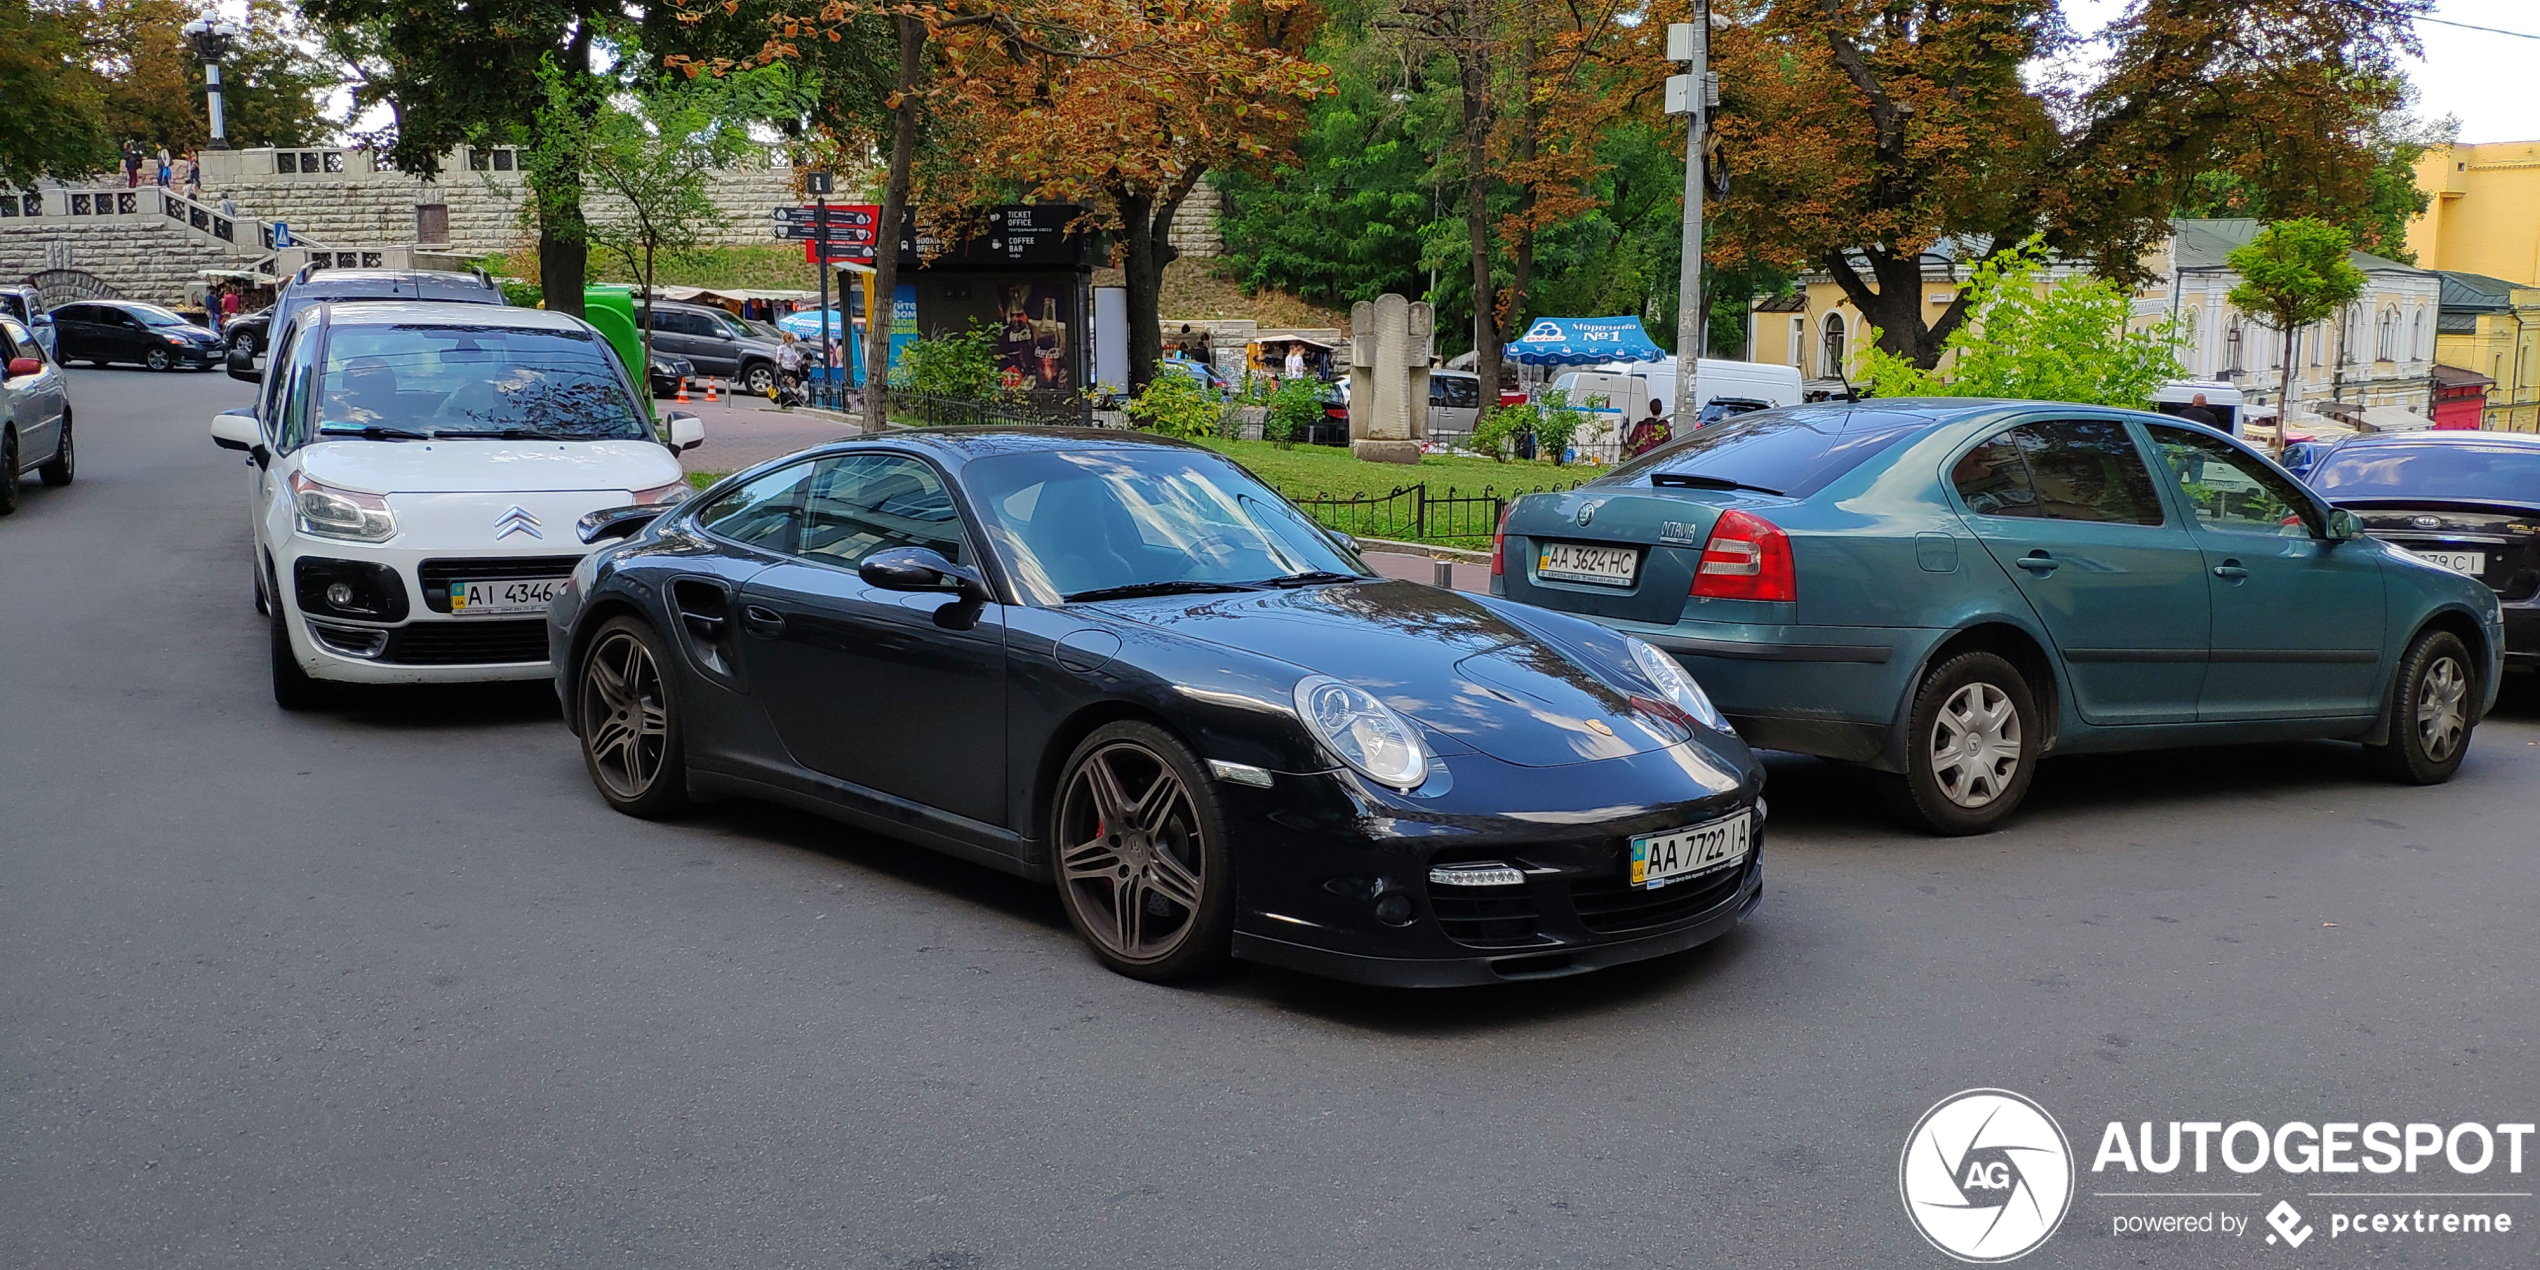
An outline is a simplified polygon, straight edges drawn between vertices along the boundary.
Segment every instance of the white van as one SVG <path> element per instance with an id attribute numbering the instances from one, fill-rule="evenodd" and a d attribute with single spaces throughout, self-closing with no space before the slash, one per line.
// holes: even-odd
<path id="1" fill-rule="evenodd" d="M 2212 425 L 2231 435 L 2240 435 L 2244 401 L 2241 391 L 2234 385 L 2220 381 L 2172 381 L 2162 385 L 2152 393 L 2153 408 L 2160 413 L 2193 418 L 2184 414 L 2198 395 L 2205 398 L 2204 408 L 2212 417 Z"/>
<path id="2" fill-rule="evenodd" d="M 1593 365 L 1561 373 L 1544 384 L 1545 390 L 1564 389 L 1572 405 L 1592 410 L 1594 418 L 1579 438 L 1584 442 L 1617 440 L 1633 420 L 1645 417 L 1650 401 L 1660 402 L 1660 415 L 1672 418 L 1676 406 L 1677 362 Z M 1802 403 L 1802 377 L 1796 368 L 1784 365 L 1704 358 L 1697 363 L 1697 409 L 1718 405 L 1726 414 Z"/>

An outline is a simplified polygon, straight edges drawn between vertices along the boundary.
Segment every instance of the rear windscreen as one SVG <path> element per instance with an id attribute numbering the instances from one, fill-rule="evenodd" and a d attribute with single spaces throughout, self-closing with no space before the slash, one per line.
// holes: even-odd
<path id="1" fill-rule="evenodd" d="M 2331 499 L 2391 497 L 2422 497 L 2451 500 L 2540 503 L 2540 447 L 2470 443 L 2420 444 L 2348 447 L 2332 452 L 2309 473 L 2308 484 Z"/>
<path id="2" fill-rule="evenodd" d="M 1653 476 L 1681 476 L 1709 478 L 1794 497 L 1808 497 L 1902 438 L 1923 429 L 1929 421 L 1917 416 L 1850 410 L 1805 409 L 1798 411 L 1768 411 L 1738 416 L 1703 427 L 1628 464 L 1593 484 L 1602 486 L 1650 484 Z"/>

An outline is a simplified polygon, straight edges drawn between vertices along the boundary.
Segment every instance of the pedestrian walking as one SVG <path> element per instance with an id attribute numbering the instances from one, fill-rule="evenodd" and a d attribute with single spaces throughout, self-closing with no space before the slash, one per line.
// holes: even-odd
<path id="1" fill-rule="evenodd" d="M 163 146 L 157 154 L 156 169 L 156 184 L 163 189 L 170 185 L 172 174 L 172 160 L 169 152 Z"/>
<path id="2" fill-rule="evenodd" d="M 222 310 L 225 324 L 234 319 L 242 312 L 244 305 L 241 294 L 244 289 L 242 285 L 227 290 L 222 300 Z"/>
<path id="3" fill-rule="evenodd" d="M 199 174 L 199 157 L 189 152 L 183 161 L 182 190 L 185 197 L 190 200 L 199 200 L 200 195 Z"/>
<path id="4" fill-rule="evenodd" d="M 225 191 L 221 193 L 219 205 L 222 215 L 235 220 L 237 212 L 237 205 L 229 192 Z"/>
<path id="5" fill-rule="evenodd" d="M 1664 402 L 1660 399 L 1651 399 L 1647 416 L 1635 423 L 1625 438 L 1623 448 L 1626 457 L 1635 457 L 1654 449 L 1671 439 L 1671 426 L 1663 414 Z"/>
<path id="6" fill-rule="evenodd" d="M 122 163 L 127 182 L 127 188 L 137 188 L 143 157 L 141 150 L 135 142 L 128 138 L 122 144 Z"/>

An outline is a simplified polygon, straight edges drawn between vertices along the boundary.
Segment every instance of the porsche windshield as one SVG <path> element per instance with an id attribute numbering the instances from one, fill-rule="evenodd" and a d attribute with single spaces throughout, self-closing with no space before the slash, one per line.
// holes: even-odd
<path id="1" fill-rule="evenodd" d="M 1230 462 L 1206 452 L 1162 447 L 1122 447 L 1006 454 L 971 461 L 963 474 L 976 506 L 1013 567 L 1020 585 L 1043 602 L 1121 598 L 1141 594 L 1203 593 L 1353 580 L 1365 575 L 1362 566 L 1295 508 Z"/>
<path id="2" fill-rule="evenodd" d="M 583 331 L 399 323 L 334 325 L 327 332 L 319 395 L 321 435 L 391 437 L 604 440 L 648 437 L 634 401 L 600 342 Z"/>

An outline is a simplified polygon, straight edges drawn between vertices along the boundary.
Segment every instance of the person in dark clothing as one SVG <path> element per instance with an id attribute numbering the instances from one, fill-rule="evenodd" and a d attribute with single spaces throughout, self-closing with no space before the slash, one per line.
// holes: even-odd
<path id="1" fill-rule="evenodd" d="M 1663 414 L 1664 402 L 1659 399 L 1651 399 L 1648 414 L 1631 428 L 1624 440 L 1623 450 L 1626 457 L 1636 457 L 1662 445 L 1671 438 L 1671 426 Z"/>
<path id="2" fill-rule="evenodd" d="M 2177 417 L 2212 427 L 2219 427 L 2218 417 L 2207 406 L 2207 397 L 2201 392 L 2193 395 L 2190 404 L 2177 411 Z"/>
<path id="3" fill-rule="evenodd" d="M 136 188 L 143 159 L 142 151 L 134 141 L 127 139 L 122 145 L 122 163 L 127 182 L 127 188 Z"/>

